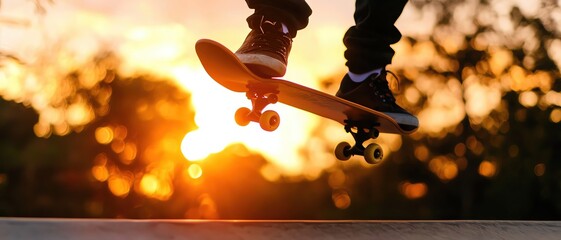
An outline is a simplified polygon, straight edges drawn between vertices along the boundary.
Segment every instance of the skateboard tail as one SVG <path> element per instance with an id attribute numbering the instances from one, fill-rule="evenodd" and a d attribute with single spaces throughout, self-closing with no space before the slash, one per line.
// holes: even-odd
<path id="1" fill-rule="evenodd" d="M 196 52 L 205 70 L 209 75 L 212 78 L 223 86 L 233 91 L 239 92 L 243 92 L 247 91 L 246 84 L 248 79 L 240 79 L 231 76 L 241 76 L 251 74 L 250 70 L 242 66 L 238 66 L 230 64 L 223 64 L 223 62 L 237 62 L 238 60 L 234 53 L 217 42 L 207 39 L 202 39 L 197 41 L 195 46 Z M 237 82 L 240 84 L 223 84 L 224 80 L 222 79 L 227 79 L 231 82 Z M 222 61 L 216 61 L 216 59 L 222 59 Z M 256 75 L 255 78 L 259 78 Z"/>
<path id="2" fill-rule="evenodd" d="M 409 134 L 413 133 L 418 130 L 418 126 L 407 125 L 403 124 L 398 124 L 400 129 L 402 129 L 404 134 Z M 400 133 L 395 133 L 398 134 Z"/>

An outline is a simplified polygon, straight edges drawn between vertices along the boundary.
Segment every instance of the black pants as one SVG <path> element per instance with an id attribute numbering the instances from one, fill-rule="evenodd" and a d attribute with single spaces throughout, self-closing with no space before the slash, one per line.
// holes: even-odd
<path id="1" fill-rule="evenodd" d="M 401 14 L 405 5 L 408 0 L 356 0 L 355 12 L 354 14 L 355 26 L 350 27 L 343 38 L 343 41 L 347 49 L 344 54 L 349 70 L 354 73 L 363 73 L 375 69 L 383 67 L 391 63 L 391 60 L 395 52 L 390 46 L 400 40 L 401 34 L 395 26 L 395 22 Z M 248 6 L 256 11 L 247 20 L 250 28 L 254 28 L 258 25 L 260 17 L 264 15 L 282 22 L 287 26 L 293 37 L 295 37 L 297 31 L 306 27 L 308 23 L 308 19 L 312 12 L 305 0 L 246 0 Z"/>

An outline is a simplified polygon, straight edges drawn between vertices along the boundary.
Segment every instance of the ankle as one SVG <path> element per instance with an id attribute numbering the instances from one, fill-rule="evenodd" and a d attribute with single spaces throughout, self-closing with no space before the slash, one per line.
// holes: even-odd
<path id="1" fill-rule="evenodd" d="M 375 73 L 376 77 L 380 75 L 383 72 L 384 68 L 379 68 L 363 73 L 358 74 L 349 71 L 348 74 L 349 78 L 354 82 L 358 83 L 362 82 Z"/>

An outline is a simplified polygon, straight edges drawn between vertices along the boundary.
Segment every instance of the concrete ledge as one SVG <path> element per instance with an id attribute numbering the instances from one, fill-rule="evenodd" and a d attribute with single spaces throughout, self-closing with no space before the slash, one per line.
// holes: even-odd
<path id="1" fill-rule="evenodd" d="M 52 219 L 30 218 L 0 218 L 0 239 L 93 239 L 97 240 L 120 239 L 133 239 L 137 240 L 146 239 L 432 239 L 479 239 L 524 239 L 561 239 L 561 222 L 519 221 L 247 221 L 225 220 L 132 220 L 94 219 Z"/>

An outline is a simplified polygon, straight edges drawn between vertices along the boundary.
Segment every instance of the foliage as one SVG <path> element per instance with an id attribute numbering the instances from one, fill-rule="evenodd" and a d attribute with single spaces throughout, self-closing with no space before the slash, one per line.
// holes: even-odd
<path id="1" fill-rule="evenodd" d="M 527 9 L 508 1 L 424 1 L 410 1 L 420 15 L 426 11 L 437 16 L 428 34 L 418 33 L 407 35 L 395 46 L 397 54 L 391 67 L 400 77 L 399 103 L 419 116 L 422 126 L 418 133 L 400 139 L 400 149 L 394 149 L 381 166 L 367 167 L 355 163 L 338 163 L 327 169 L 315 180 L 283 177 L 274 182 L 264 179 L 262 172 L 268 161 L 240 144 L 232 145 L 200 162 L 187 162 L 180 153 L 181 138 L 188 132 L 196 128 L 190 95 L 167 80 L 147 74 L 124 78 L 117 70 L 122 62 L 110 53 L 101 53 L 83 65 L 76 66 L 59 76 L 57 83 L 70 91 L 55 91 L 56 101 L 40 104 L 3 93 L 4 100 L 0 105 L 0 216 L 170 218 L 287 219 L 561 219 L 561 154 L 558 150 L 561 146 L 561 84 L 559 72 L 561 45 L 558 15 L 561 10 L 555 1 L 541 0 L 539 9 Z M 57 122 L 46 116 L 67 116 L 77 103 L 91 118 L 74 122 Z M 23 65 L 16 57 L 1 56 L 0 69 Z M 322 139 L 329 144 L 323 121 L 316 129 L 314 139 Z M 326 86 L 337 85 L 335 80 L 327 79 Z"/>

